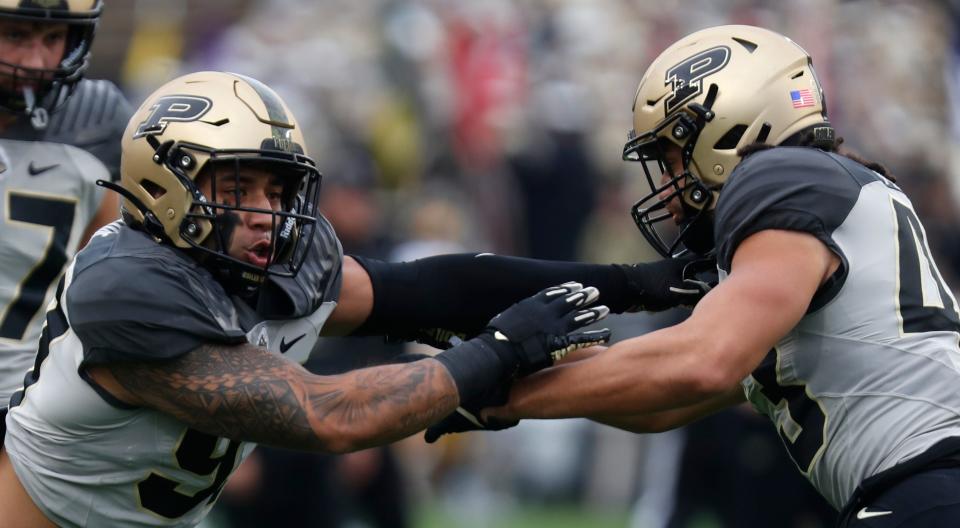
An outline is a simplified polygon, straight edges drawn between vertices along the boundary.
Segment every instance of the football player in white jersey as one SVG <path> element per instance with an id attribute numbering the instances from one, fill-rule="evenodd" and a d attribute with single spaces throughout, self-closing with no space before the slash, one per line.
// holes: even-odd
<path id="1" fill-rule="evenodd" d="M 52 2 L 0 0 L 0 220 L 0 407 L 5 406 L 12 392 L 22 385 L 25 373 L 33 363 L 43 320 L 43 308 L 53 296 L 57 280 L 71 257 L 97 229 L 118 217 L 118 202 L 114 193 L 106 193 L 95 184 L 97 179 L 119 176 L 120 135 L 132 110 L 111 82 L 81 79 L 88 65 L 93 34 L 102 8 L 102 0 L 76 0 Z"/>
<path id="2" fill-rule="evenodd" d="M 618 343 L 588 358 L 542 371 L 514 385 L 507 405 L 488 408 L 481 416 L 505 423 L 524 418 L 588 417 L 632 430 L 648 432 L 673 428 L 744 399 L 771 419 L 799 470 L 840 513 L 842 526 L 956 526 L 960 519 L 960 324 L 957 302 L 935 265 L 923 229 L 910 202 L 882 166 L 836 153 L 839 143 L 828 120 L 823 93 L 806 52 L 784 36 L 752 26 L 722 26 L 699 31 L 671 45 L 651 65 L 640 82 L 634 101 L 634 125 L 623 157 L 641 162 L 652 192 L 636 204 L 632 214 L 645 237 L 665 256 L 681 251 L 716 252 L 721 281 L 681 324 Z M 476 427 L 450 423 L 436 434 Z"/>
<path id="3" fill-rule="evenodd" d="M 246 76 L 204 71 L 171 81 L 145 100 L 124 131 L 121 185 L 100 182 L 123 194 L 123 219 L 100 229 L 69 266 L 49 307 L 34 367 L 10 402 L 0 463 L 0 508 L 6 526 L 194 526 L 208 513 L 228 477 L 256 442 L 301 449 L 343 452 L 392 441 L 427 427 L 462 406 L 475 407 L 516 376 L 546 367 L 569 352 L 608 339 L 609 331 L 579 331 L 608 312 L 598 299 L 621 311 L 639 307 L 654 309 L 697 300 L 703 290 L 673 261 L 627 266 L 551 262 L 490 255 L 448 255 L 395 265 L 343 254 L 332 228 L 316 210 L 321 175 L 305 152 L 303 134 L 286 105 L 270 88 Z M 472 337 L 432 358 L 329 376 L 313 376 L 300 367 L 321 333 L 384 334 L 439 343 L 455 333 Z"/>

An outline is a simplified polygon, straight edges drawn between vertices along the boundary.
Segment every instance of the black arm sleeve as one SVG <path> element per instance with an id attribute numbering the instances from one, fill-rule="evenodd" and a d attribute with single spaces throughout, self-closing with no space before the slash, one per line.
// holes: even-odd
<path id="1" fill-rule="evenodd" d="M 454 254 L 426 258 L 410 262 L 393 263 L 353 256 L 370 275 L 374 292 L 374 304 L 371 315 L 364 324 L 354 331 L 353 335 L 387 335 L 398 337 L 414 335 L 418 329 L 438 328 L 473 336 L 483 329 L 491 318 L 516 302 L 550 286 L 573 281 L 597 288 L 600 292 L 599 304 L 605 304 L 616 314 L 635 306 L 636 295 L 621 266 L 548 261 L 488 254 Z"/>

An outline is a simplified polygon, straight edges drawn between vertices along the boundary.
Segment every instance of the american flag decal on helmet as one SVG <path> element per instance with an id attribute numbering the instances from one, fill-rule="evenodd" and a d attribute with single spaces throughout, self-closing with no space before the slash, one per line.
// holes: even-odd
<path id="1" fill-rule="evenodd" d="M 815 99 L 810 89 L 803 89 L 799 90 L 794 90 L 790 91 L 790 95 L 793 108 L 801 108 L 810 107 L 815 105 Z"/>

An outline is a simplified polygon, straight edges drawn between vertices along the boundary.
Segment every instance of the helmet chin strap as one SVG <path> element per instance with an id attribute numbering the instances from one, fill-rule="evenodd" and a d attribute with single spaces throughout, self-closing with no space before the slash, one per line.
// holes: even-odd
<path id="1" fill-rule="evenodd" d="M 232 265 L 226 258 L 205 254 L 204 261 L 207 266 L 227 292 L 248 299 L 253 298 L 258 292 L 264 280 L 264 276 Z M 229 250 L 236 227 L 240 224 L 241 220 L 239 215 L 232 211 L 228 211 L 217 215 L 214 224 L 214 234 L 216 238 L 216 243 L 221 245 L 219 253 L 229 256 Z M 214 237 L 207 237 L 207 241 L 212 241 Z"/>
<path id="2" fill-rule="evenodd" d="M 682 241 L 684 247 L 696 254 L 703 256 L 710 254 L 715 248 L 713 217 L 712 212 L 706 211 L 702 211 L 684 227 L 684 235 Z"/>
<path id="3" fill-rule="evenodd" d="M 23 96 L 25 103 L 24 113 L 30 117 L 31 125 L 37 130 L 45 130 L 49 122 L 49 114 L 46 109 L 38 105 L 36 95 L 31 87 L 23 87 Z"/>
<path id="4" fill-rule="evenodd" d="M 680 200 L 686 218 L 690 219 L 683 224 L 678 238 L 687 249 L 699 255 L 706 255 L 715 249 L 712 202 L 713 196 L 709 190 L 700 183 L 696 182 L 697 187 L 694 191 L 699 191 L 704 196 L 699 209 L 689 204 L 684 199 Z"/>

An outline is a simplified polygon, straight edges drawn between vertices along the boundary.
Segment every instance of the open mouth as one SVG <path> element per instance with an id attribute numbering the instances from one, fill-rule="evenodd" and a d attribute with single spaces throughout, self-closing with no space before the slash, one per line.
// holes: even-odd
<path id="1" fill-rule="evenodd" d="M 245 252 L 245 257 L 247 261 L 256 266 L 266 268 L 269 261 L 270 253 L 270 241 L 267 239 L 263 239 L 248 247 Z"/>

